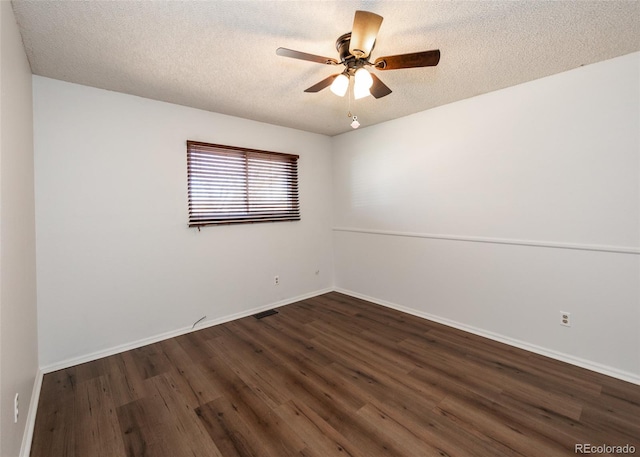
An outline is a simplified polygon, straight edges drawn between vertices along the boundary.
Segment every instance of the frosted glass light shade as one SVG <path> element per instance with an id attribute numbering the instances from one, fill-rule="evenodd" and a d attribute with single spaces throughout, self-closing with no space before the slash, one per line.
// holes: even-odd
<path id="1" fill-rule="evenodd" d="M 349 78 L 343 74 L 339 74 L 334 80 L 330 87 L 331 91 L 335 94 L 341 97 L 345 95 L 349 86 Z"/>
<path id="2" fill-rule="evenodd" d="M 369 96 L 370 94 L 369 88 L 363 85 L 354 84 L 354 99 L 360 99 Z"/>
<path id="3" fill-rule="evenodd" d="M 354 98 L 359 99 L 370 95 L 369 88 L 373 85 L 373 80 L 370 74 L 367 70 L 363 68 L 359 68 L 355 73 L 354 82 Z"/>
<path id="4" fill-rule="evenodd" d="M 355 86 L 362 86 L 368 89 L 372 86 L 373 80 L 369 72 L 364 68 L 359 68 L 355 73 Z"/>

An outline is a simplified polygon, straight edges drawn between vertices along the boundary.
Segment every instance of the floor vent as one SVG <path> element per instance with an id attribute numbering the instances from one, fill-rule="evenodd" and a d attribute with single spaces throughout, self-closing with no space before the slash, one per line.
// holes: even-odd
<path id="1" fill-rule="evenodd" d="M 279 312 L 273 309 L 269 309 L 271 310 L 264 311 L 253 315 L 256 319 L 261 319 L 278 313 Z"/>

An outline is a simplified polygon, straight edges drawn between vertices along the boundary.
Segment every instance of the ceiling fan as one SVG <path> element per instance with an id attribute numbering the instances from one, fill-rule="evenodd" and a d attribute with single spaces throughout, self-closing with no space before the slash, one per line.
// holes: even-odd
<path id="1" fill-rule="evenodd" d="M 440 50 L 434 50 L 381 57 L 377 58 L 373 63 L 368 60 L 374 47 L 383 18 L 375 13 L 357 10 L 355 14 L 352 31 L 341 35 L 336 41 L 336 48 L 339 54 L 340 60 L 311 54 L 280 47 L 276 51 L 276 55 L 330 65 L 344 65 L 344 70 L 340 73 L 332 75 L 305 90 L 305 92 L 317 92 L 329 86 L 336 95 L 344 96 L 349 86 L 350 78 L 354 77 L 354 98 L 358 99 L 370 95 L 379 98 L 386 96 L 392 92 L 376 75 L 369 72 L 365 67 L 372 67 L 378 70 L 390 70 L 421 67 L 436 66 L 440 58 Z"/>

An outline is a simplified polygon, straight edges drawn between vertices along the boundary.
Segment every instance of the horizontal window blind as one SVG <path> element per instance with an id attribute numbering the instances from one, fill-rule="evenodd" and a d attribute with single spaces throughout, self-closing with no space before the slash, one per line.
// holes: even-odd
<path id="1" fill-rule="evenodd" d="M 187 141 L 188 194 L 189 212 L 189 226 L 197 226 L 221 224 L 267 222 L 300 220 L 298 189 L 297 155 L 287 154 L 191 141 Z"/>

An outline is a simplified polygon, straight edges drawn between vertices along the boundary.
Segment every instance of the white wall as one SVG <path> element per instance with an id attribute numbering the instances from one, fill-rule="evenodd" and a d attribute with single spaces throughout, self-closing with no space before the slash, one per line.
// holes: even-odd
<path id="1" fill-rule="evenodd" d="M 20 451 L 25 429 L 27 414 L 38 368 L 36 302 L 36 279 L 33 154 L 33 124 L 31 70 L 25 54 L 10 2 L 2 1 L 0 5 L 0 222 L 0 428 L 0 455 L 7 457 L 17 456 Z M 20 415 L 17 425 L 13 420 L 13 403 L 16 392 L 20 398 Z"/>
<path id="2" fill-rule="evenodd" d="M 34 76 L 35 150 L 39 336 L 42 367 L 71 363 L 188 327 L 205 314 L 211 323 L 332 288 L 332 272 L 338 289 L 637 382 L 640 378 L 640 158 L 639 54 L 633 54 L 331 138 Z M 187 227 L 185 141 L 189 139 L 300 154 L 302 222 L 204 228 L 201 233 Z M 572 312 L 573 328 L 559 326 L 559 310 Z M 271 284 L 276 273 L 282 278 L 279 287 Z"/>
<path id="3" fill-rule="evenodd" d="M 34 76 L 34 107 L 38 288 L 38 310 L 41 366 L 49 367 L 188 327 L 205 314 L 209 323 L 296 298 L 325 291 L 332 286 L 331 182 L 330 141 L 328 137 Z M 187 226 L 186 170 L 186 143 L 187 139 L 298 154 L 302 221 L 207 227 L 200 232 Z M 280 275 L 280 286 L 273 285 L 274 275 Z"/>
<path id="4" fill-rule="evenodd" d="M 640 382 L 640 62 L 640 54 L 636 53 L 334 137 L 334 216 L 335 284 L 341 290 L 631 380 Z M 572 312 L 573 325 L 570 329 L 559 325 L 559 310 Z"/>

